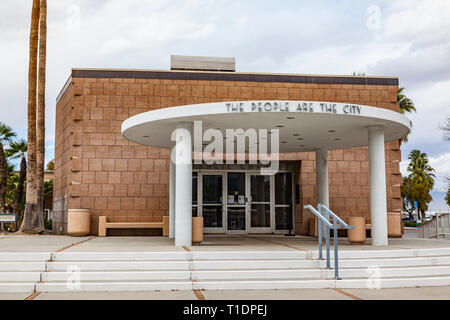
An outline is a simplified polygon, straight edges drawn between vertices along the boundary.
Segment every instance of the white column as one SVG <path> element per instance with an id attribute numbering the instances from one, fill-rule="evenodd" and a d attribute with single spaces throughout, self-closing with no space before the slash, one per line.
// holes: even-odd
<path id="1" fill-rule="evenodd" d="M 328 174 L 329 176 L 328 169 L 328 150 L 324 149 L 320 149 L 316 151 L 316 184 L 317 192 L 316 194 L 317 202 L 326 206 L 329 207 L 329 189 Z"/>
<path id="2" fill-rule="evenodd" d="M 329 183 L 328 179 L 329 175 L 328 170 L 328 150 L 324 149 L 317 149 L 316 152 L 316 194 L 317 204 L 321 204 L 327 206 L 329 209 Z M 322 234 L 323 238 L 326 238 L 326 226 L 322 223 Z"/>
<path id="3" fill-rule="evenodd" d="M 169 237 L 172 239 L 176 238 L 175 237 L 175 213 L 176 195 L 175 191 L 176 181 L 175 176 L 176 178 L 176 168 L 175 163 L 176 159 L 175 152 L 173 151 L 171 152 L 170 165 L 170 176 L 169 199 L 170 203 L 169 204 L 170 226 Z"/>
<path id="4" fill-rule="evenodd" d="M 176 143 L 176 171 L 175 192 L 176 196 L 175 203 L 175 245 L 191 247 L 192 245 L 192 141 L 191 136 L 192 128 L 192 124 L 188 123 L 184 123 L 179 125 L 175 133 Z"/>
<path id="5" fill-rule="evenodd" d="M 369 127 L 369 159 L 370 181 L 370 198 L 371 220 L 372 246 L 388 246 L 387 215 L 386 183 L 385 150 L 385 139 L 383 127 L 375 126 L 373 127 Z"/>

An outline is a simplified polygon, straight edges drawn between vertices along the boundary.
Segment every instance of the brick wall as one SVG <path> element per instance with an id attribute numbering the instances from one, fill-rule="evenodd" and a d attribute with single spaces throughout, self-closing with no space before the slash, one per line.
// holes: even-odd
<path id="1" fill-rule="evenodd" d="M 310 84 L 300 83 L 270 82 L 178 80 L 124 78 L 84 78 L 74 77 L 63 98 L 57 103 L 55 169 L 55 210 L 58 214 L 57 226 L 66 224 L 67 208 L 92 209 L 92 232 L 96 234 L 98 227 L 98 216 L 105 215 L 112 221 L 159 221 L 164 215 L 168 215 L 169 150 L 136 145 L 123 139 L 120 131 L 122 122 L 127 118 L 146 111 L 175 106 L 214 102 L 252 100 L 302 100 L 340 102 L 368 105 L 398 111 L 396 100 L 397 86 L 371 85 Z M 330 197 L 332 209 L 342 216 L 360 215 L 369 216 L 368 157 L 367 148 L 330 151 Z M 401 209 L 399 162 L 401 158 L 398 142 L 386 145 L 388 211 Z M 292 153 L 282 155 L 282 160 L 301 162 L 301 170 L 298 178 L 301 182 L 302 204 L 315 204 L 315 153 Z M 296 231 L 301 234 L 306 233 L 309 215 L 297 204 L 296 221 Z M 122 234 L 130 234 L 130 230 Z"/>

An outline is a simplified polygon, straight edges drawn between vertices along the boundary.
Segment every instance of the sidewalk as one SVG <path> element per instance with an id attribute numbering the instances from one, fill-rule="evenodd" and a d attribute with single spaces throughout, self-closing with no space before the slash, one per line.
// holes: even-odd
<path id="1" fill-rule="evenodd" d="M 75 252 L 183 252 L 183 248 L 175 247 L 172 239 L 160 237 L 109 237 L 105 238 L 93 237 L 87 237 L 75 238 L 67 236 L 42 236 L 9 235 L 0 237 L 0 252 L 54 252 L 58 251 Z M 215 236 L 205 236 L 205 241 L 199 246 L 192 247 L 191 251 L 291 251 L 295 250 L 306 251 L 317 251 L 317 239 L 306 237 L 288 237 L 272 235 L 230 236 L 213 235 Z M 448 248 L 450 244 L 449 240 L 433 240 L 412 238 L 396 239 L 389 239 L 389 247 L 372 247 L 368 241 L 365 245 L 352 245 L 344 238 L 340 238 L 339 243 L 339 249 L 352 251 L 363 250 L 394 250 L 415 249 Z"/>
<path id="2" fill-rule="evenodd" d="M 343 290 L 323 289 L 279 290 L 265 290 L 233 291 L 203 291 L 202 294 L 205 300 L 228 300 L 232 301 L 247 300 L 450 300 L 450 287 L 437 287 L 429 288 L 426 287 L 422 288 L 392 289 L 373 290 L 365 289 L 347 289 Z M 99 293 L 42 293 L 33 300 L 193 300 L 198 300 L 194 292 L 190 291 L 179 291 L 177 292 L 121 292 Z M 0 300 L 25 300 L 30 294 L 0 294 Z"/>

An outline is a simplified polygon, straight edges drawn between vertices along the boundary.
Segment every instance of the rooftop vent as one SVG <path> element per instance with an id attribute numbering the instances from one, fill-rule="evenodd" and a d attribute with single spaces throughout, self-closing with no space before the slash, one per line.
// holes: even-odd
<path id="1" fill-rule="evenodd" d="M 236 62 L 235 58 L 219 57 L 210 57 L 188 56 L 183 56 L 171 55 L 171 70 L 184 70 L 207 71 L 236 72 Z"/>

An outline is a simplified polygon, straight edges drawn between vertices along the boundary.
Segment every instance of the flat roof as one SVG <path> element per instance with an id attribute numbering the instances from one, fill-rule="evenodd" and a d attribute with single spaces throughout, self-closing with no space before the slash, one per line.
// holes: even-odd
<path id="1" fill-rule="evenodd" d="M 152 70 L 130 69 L 73 68 L 68 83 L 75 78 L 105 78 L 128 79 L 150 79 L 175 80 L 223 81 L 264 82 L 298 83 L 309 84 L 321 84 L 362 85 L 372 85 L 399 86 L 399 78 L 392 76 L 364 76 L 342 75 L 323 75 L 301 74 L 271 73 L 243 72 L 205 71 L 185 70 Z M 66 83 L 58 96 L 57 101 L 60 99 L 68 87 Z"/>

